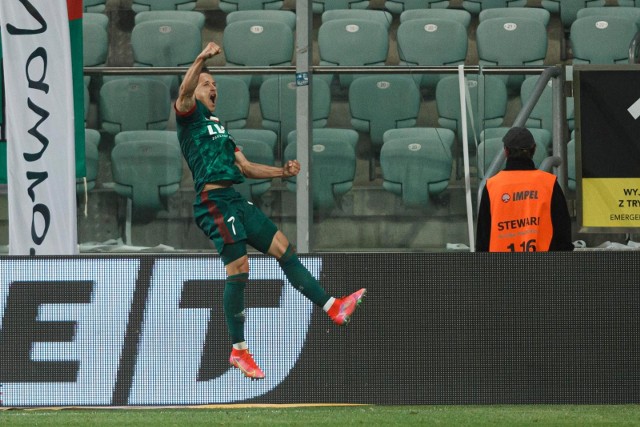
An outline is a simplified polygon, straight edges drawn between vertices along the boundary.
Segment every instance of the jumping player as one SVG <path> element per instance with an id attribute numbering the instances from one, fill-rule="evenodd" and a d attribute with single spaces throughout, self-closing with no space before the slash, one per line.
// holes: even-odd
<path id="1" fill-rule="evenodd" d="M 194 207 L 195 222 L 213 242 L 225 266 L 227 277 L 223 297 L 223 303 L 225 318 L 232 343 L 232 349 L 229 362 L 247 377 L 253 379 L 263 379 L 265 375 L 249 352 L 244 336 L 244 291 L 249 275 L 249 266 L 246 245 L 250 245 L 261 252 L 276 258 L 289 282 L 308 299 L 323 309 L 336 325 L 347 325 L 351 316 L 366 294 L 366 289 L 361 289 L 346 297 L 336 298 L 329 296 L 312 274 L 301 264 L 292 246 L 286 237 L 264 213 L 234 190 L 233 184 L 243 182 L 244 178 L 285 178 L 299 174 L 300 166 L 297 160 L 288 161 L 281 167 L 269 166 L 250 162 L 236 146 L 234 139 L 230 136 L 213 113 L 216 106 L 217 90 L 215 81 L 205 66 L 205 61 L 221 52 L 221 48 L 211 41 L 200 53 L 188 70 L 181 85 L 175 105 L 178 136 L 183 154 L 192 173 L 196 192 Z"/>

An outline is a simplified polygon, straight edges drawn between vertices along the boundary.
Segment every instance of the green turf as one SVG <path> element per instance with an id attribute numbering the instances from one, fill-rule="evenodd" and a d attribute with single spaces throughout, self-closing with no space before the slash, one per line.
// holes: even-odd
<path id="1" fill-rule="evenodd" d="M 528 426 L 629 426 L 640 425 L 640 405 L 509 405 L 505 406 L 369 406 L 347 407 L 271 408 L 229 409 L 116 409 L 100 410 L 86 409 L 42 410 L 11 410 L 0 413 L 0 424 L 16 426 L 164 426 L 184 426 L 191 427 L 203 425 L 287 426 L 352 425 L 377 426 Z"/>

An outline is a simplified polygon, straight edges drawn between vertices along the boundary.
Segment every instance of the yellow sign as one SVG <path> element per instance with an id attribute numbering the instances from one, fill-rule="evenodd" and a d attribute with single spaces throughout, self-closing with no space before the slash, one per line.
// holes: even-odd
<path id="1" fill-rule="evenodd" d="M 640 178 L 583 178 L 582 183 L 583 223 L 584 227 L 640 227 Z"/>

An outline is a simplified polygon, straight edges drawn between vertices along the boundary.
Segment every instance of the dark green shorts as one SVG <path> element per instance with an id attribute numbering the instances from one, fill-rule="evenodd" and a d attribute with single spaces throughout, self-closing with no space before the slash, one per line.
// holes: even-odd
<path id="1" fill-rule="evenodd" d="M 219 254 L 223 254 L 225 246 L 233 245 L 237 247 L 236 243 L 248 244 L 263 253 L 267 253 L 277 231 L 277 227 L 263 212 L 252 203 L 248 201 L 239 193 L 231 187 L 220 189 L 212 190 L 198 194 L 194 203 L 194 212 L 195 220 L 200 229 L 212 240 Z M 226 264 L 234 259 L 224 259 Z"/>

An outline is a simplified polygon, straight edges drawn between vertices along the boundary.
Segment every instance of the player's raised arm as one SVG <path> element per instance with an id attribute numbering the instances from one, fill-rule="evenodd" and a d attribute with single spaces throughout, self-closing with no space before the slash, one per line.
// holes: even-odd
<path id="1" fill-rule="evenodd" d="M 210 42 L 196 58 L 187 71 L 180 87 L 178 96 L 176 102 L 176 109 L 180 112 L 186 112 L 190 110 L 195 103 L 195 90 L 197 86 L 200 72 L 206 60 L 222 52 L 221 49 L 216 43 Z"/>
<path id="2" fill-rule="evenodd" d="M 236 160 L 235 162 L 242 174 L 248 178 L 258 179 L 271 178 L 285 178 L 295 176 L 300 172 L 300 163 L 296 160 L 288 160 L 282 167 L 272 166 L 251 162 L 243 155 L 241 151 L 236 151 L 235 156 Z"/>

